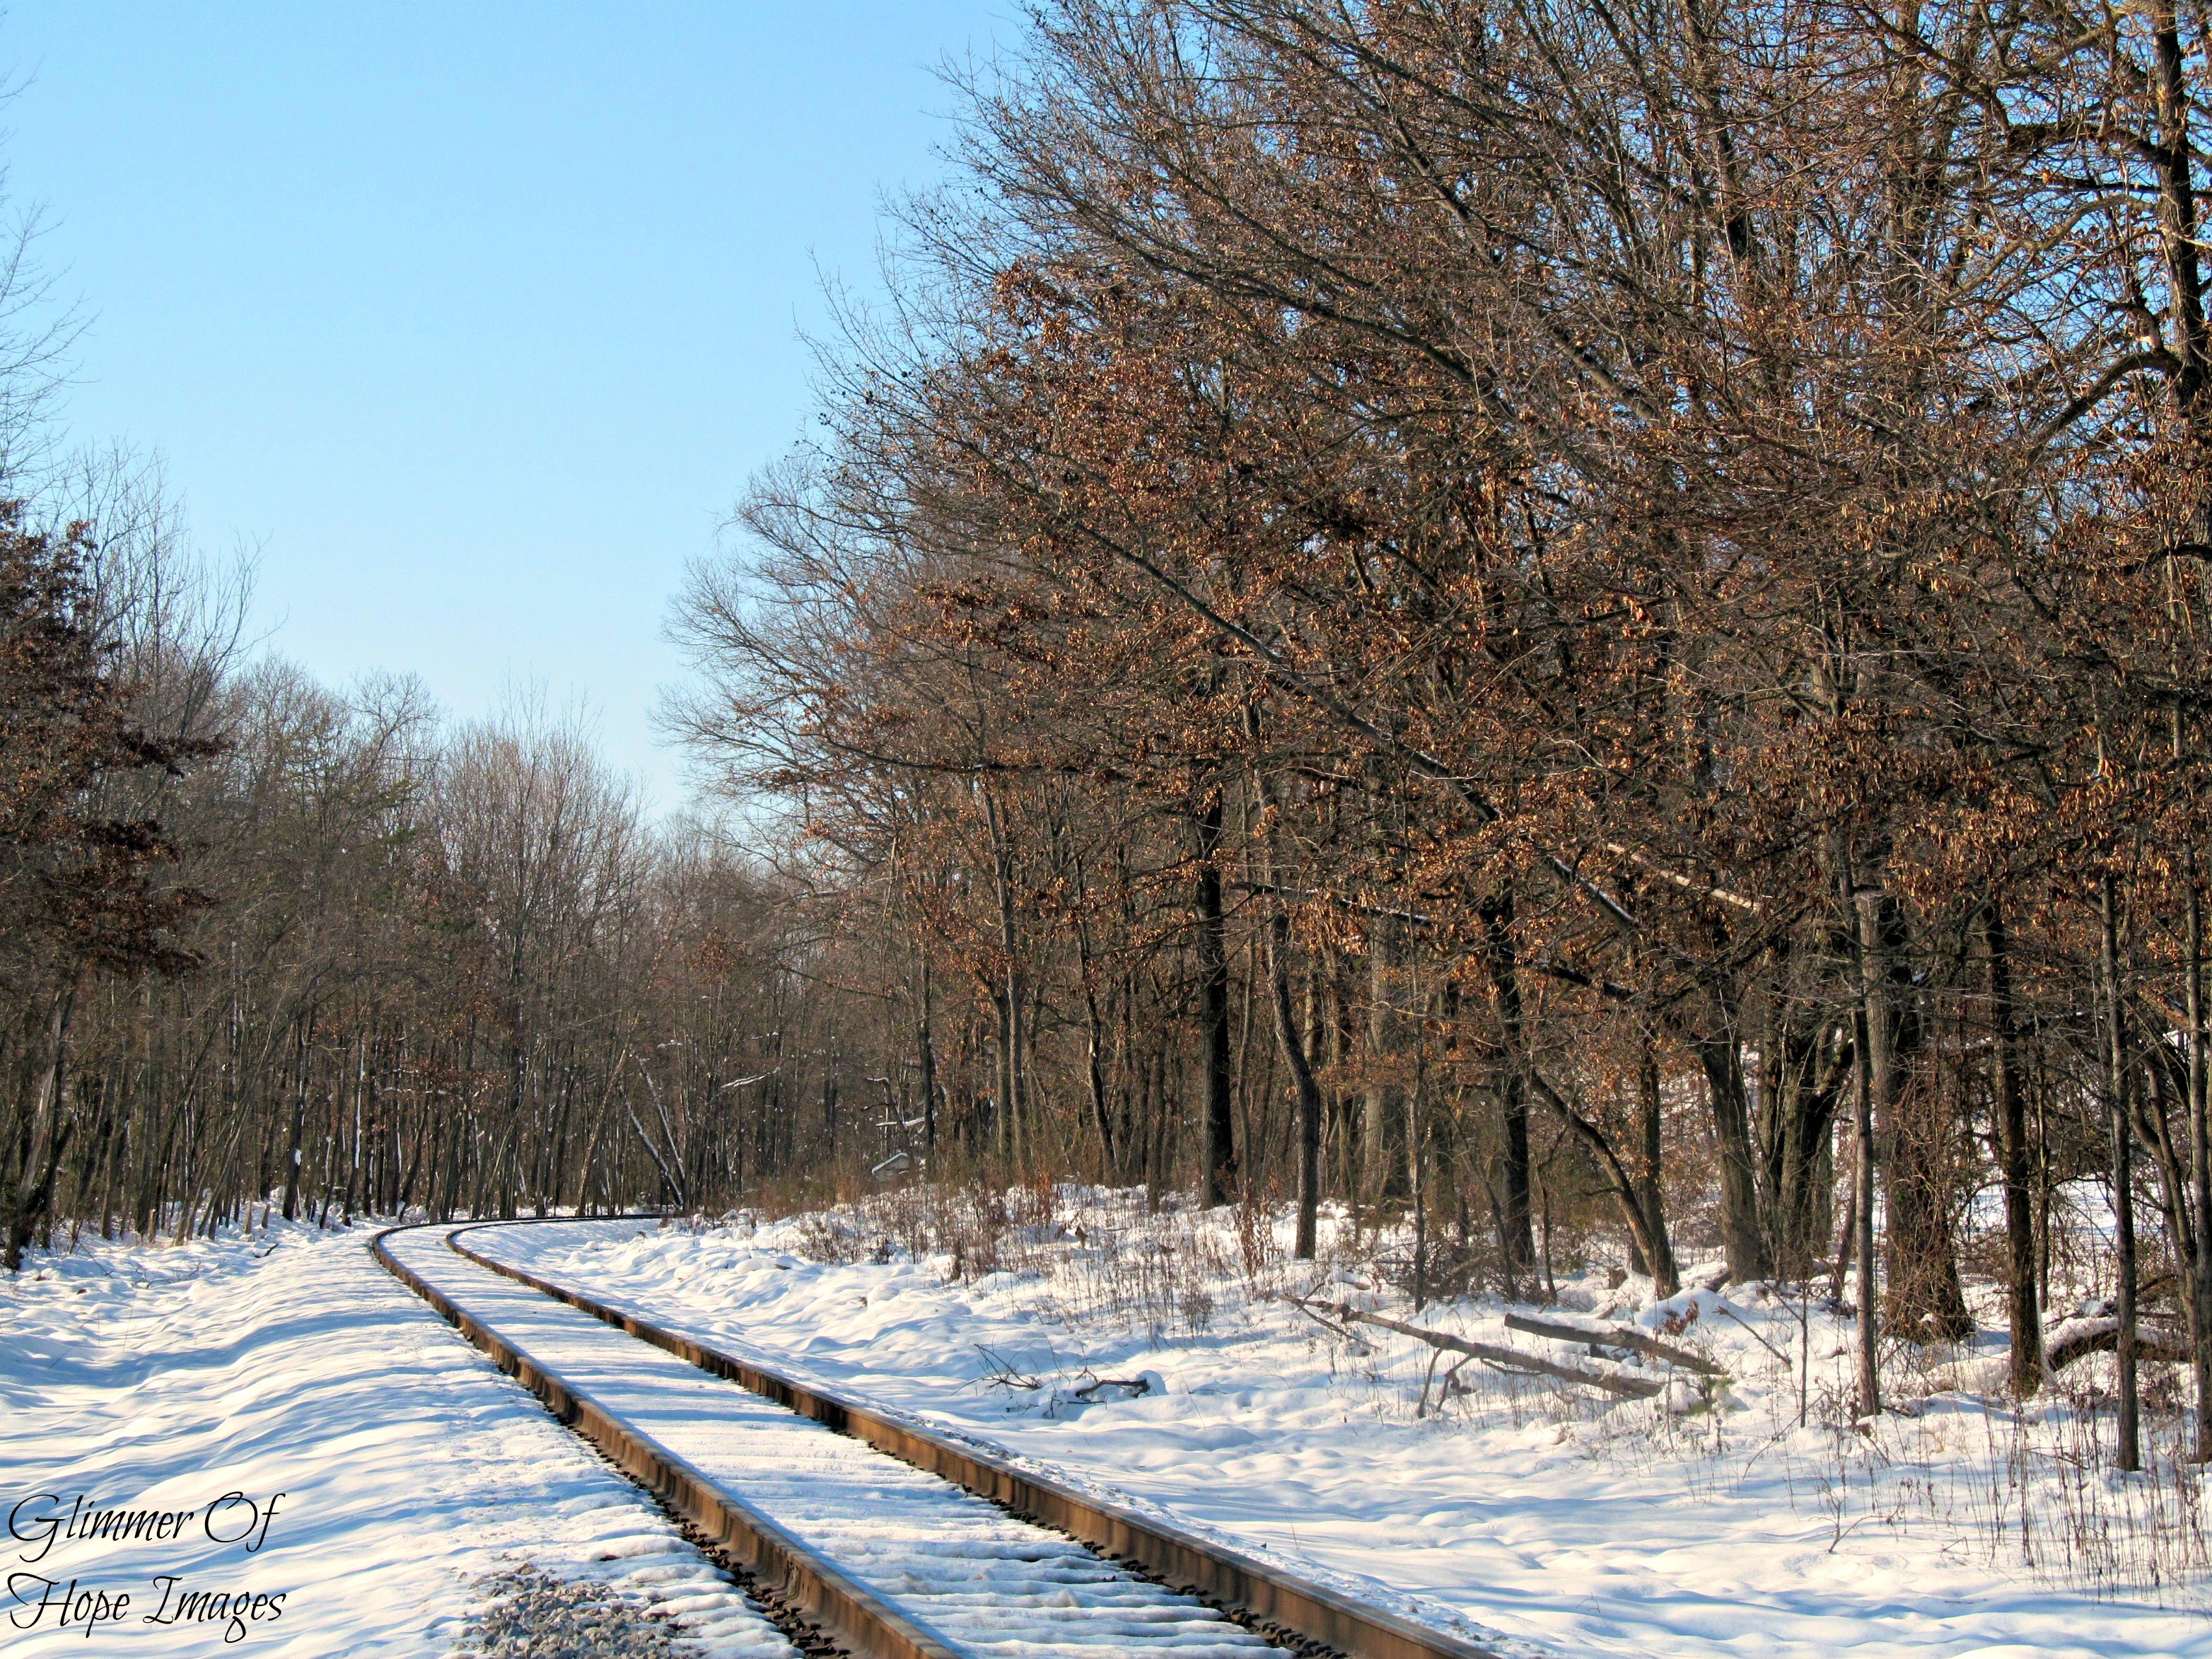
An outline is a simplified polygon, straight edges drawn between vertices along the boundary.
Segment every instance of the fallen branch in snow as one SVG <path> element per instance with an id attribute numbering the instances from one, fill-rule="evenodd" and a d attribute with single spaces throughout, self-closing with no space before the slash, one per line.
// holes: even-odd
<path id="1" fill-rule="evenodd" d="M 1285 1294 L 1283 1298 L 1334 1334 L 1352 1344 L 1358 1352 L 1363 1354 L 1371 1351 L 1371 1346 L 1352 1331 L 1347 1329 L 1317 1313 L 1308 1302 L 1294 1295 Z"/>
<path id="2" fill-rule="evenodd" d="M 1508 1328 L 1562 1340 L 1584 1342 L 1628 1348 L 1706 1376 L 1725 1376 L 1723 1368 L 1705 1357 L 1666 1344 L 1632 1328 L 1616 1327 L 1592 1328 L 1508 1312 L 1504 1320 Z"/>
<path id="3" fill-rule="evenodd" d="M 1127 1390 L 1131 1397 L 1141 1396 L 1152 1391 L 1152 1380 L 1147 1376 L 1128 1377 L 1094 1377 L 1091 1382 L 1072 1390 L 1073 1398 L 1088 1401 L 1094 1399 L 1101 1389 L 1118 1389 Z"/>
<path id="4" fill-rule="evenodd" d="M 1041 1378 L 1021 1374 L 1006 1358 L 981 1342 L 974 1345 L 989 1369 L 976 1380 L 984 1386 L 1033 1391 L 1040 1389 L 1043 1385 Z"/>
<path id="5" fill-rule="evenodd" d="M 2116 1347 L 2118 1319 L 2106 1316 L 2064 1322 L 2048 1334 L 2045 1343 L 2045 1360 L 2053 1373 L 2092 1352 L 2112 1351 Z M 2192 1353 L 2185 1334 L 2141 1327 L 2136 1333 L 2136 1352 L 2140 1359 L 2186 1362 Z"/>
<path id="6" fill-rule="evenodd" d="M 1666 1384 L 1648 1378 L 1636 1378 L 1559 1364 L 1516 1348 L 1481 1343 L 1352 1308 L 1347 1304 L 1336 1304 L 1331 1310 L 1346 1322 L 1370 1324 L 1416 1338 L 1433 1346 L 1466 1354 L 1507 1369 L 1546 1375 L 1629 1397 L 1652 1398 L 1664 1392 Z"/>

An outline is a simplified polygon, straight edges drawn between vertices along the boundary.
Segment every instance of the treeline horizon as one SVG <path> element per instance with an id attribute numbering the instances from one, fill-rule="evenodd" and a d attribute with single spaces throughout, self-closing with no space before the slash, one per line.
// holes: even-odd
<path id="1" fill-rule="evenodd" d="M 522 690 L 494 716 L 447 719 L 414 680 L 374 675 L 339 692 L 284 659 L 245 649 L 243 580 L 192 555 L 156 475 L 124 456 L 96 464 L 97 513 L 0 533 L 11 644 L 57 621 L 80 676 L 47 686 L 48 729 L 12 728 L 9 757 L 33 775 L 10 794 L 5 975 L 14 1012 L 0 1044 L 9 1085 L 7 1265 L 58 1226 L 183 1238 L 257 1215 L 515 1214 L 518 1206 L 611 1209 L 730 1203 L 750 1175 L 817 1155 L 841 1137 L 836 1004 L 786 970 L 808 959 L 789 884 L 696 816 L 648 823 L 636 788 L 596 750 L 584 720 Z M 793 1087 L 808 1091 L 820 1121 L 785 1109 Z M 23 653 L 10 653 L 10 694 L 22 690 Z"/>
<path id="2" fill-rule="evenodd" d="M 54 931 L 9 1030 L 11 1253 L 35 1224 L 204 1225 L 257 1202 L 441 1213 L 839 1197 L 892 1178 L 1089 1179 L 1295 1211 L 1295 1255 L 1316 1255 L 1325 1205 L 1411 1237 L 1392 1263 L 1413 1294 L 1541 1295 L 1557 1259 L 1607 1253 L 1674 1294 L 1688 1250 L 1717 1250 L 1733 1279 L 1821 1286 L 1859 1316 L 1859 1409 L 1878 1409 L 1888 1359 L 1972 1335 L 1976 1279 L 2002 1289 L 2019 1395 L 2043 1387 L 2053 1295 L 2108 1297 L 2122 1467 L 2136 1461 L 2141 1355 L 2188 1354 L 2198 1401 L 2212 1388 L 2212 1216 L 2203 915 L 2212 686 L 2212 358 L 2201 249 L 2208 41 L 2193 14 L 1944 3 L 1901 20 L 1855 3 L 1527 8 L 1426 0 L 1050 0 L 1005 63 L 960 74 L 956 181 L 896 214 L 884 301 L 823 348 L 817 437 L 753 482 L 726 554 L 696 567 L 671 621 L 694 672 L 663 711 L 728 817 L 651 831 L 573 731 L 495 722 L 427 740 L 399 701 L 343 703 L 279 672 L 213 672 L 189 720 L 161 700 L 191 679 L 86 578 L 76 605 L 155 746 L 112 738 L 69 797 L 111 863 L 139 822 L 142 939 L 110 962 Z M 2068 1210 L 2081 1182 L 2109 1194 L 2108 1235 Z M 160 805 L 118 815 L 82 805 L 135 787 Z"/>

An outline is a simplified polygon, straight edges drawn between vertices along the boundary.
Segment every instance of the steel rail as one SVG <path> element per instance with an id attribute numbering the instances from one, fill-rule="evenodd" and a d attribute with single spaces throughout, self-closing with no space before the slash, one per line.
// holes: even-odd
<path id="1" fill-rule="evenodd" d="M 472 1249 L 460 1242 L 462 1234 L 512 1224 L 495 1222 L 455 1227 L 445 1242 L 459 1255 L 575 1308 L 698 1367 L 997 1504 L 1018 1516 L 1061 1532 L 1108 1557 L 1130 1562 L 1165 1584 L 1239 1615 L 1263 1634 L 1284 1634 L 1358 1659 L 1498 1659 L 1493 1651 L 1295 1577 L 1281 1568 L 1010 1462 L 935 1431 L 782 1375 Z"/>
<path id="2" fill-rule="evenodd" d="M 386 1241 L 394 1234 L 417 1227 L 394 1227 L 376 1234 L 370 1243 L 374 1258 L 543 1402 L 554 1417 L 592 1442 L 622 1471 L 690 1522 L 832 1639 L 871 1659 L 967 1659 L 941 1638 L 909 1618 L 669 1449 L 638 1431 L 515 1342 L 483 1325 L 391 1252 Z"/>

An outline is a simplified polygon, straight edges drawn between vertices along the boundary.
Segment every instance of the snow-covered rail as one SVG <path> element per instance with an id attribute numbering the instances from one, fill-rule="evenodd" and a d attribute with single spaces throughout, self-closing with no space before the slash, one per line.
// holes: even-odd
<path id="1" fill-rule="evenodd" d="M 1176 1654 L 1179 1659 L 1258 1659 L 1288 1650 L 1376 1659 L 1487 1659 L 1480 1649 L 1295 1579 L 1278 1568 L 1125 1510 L 918 1425 L 804 1385 L 489 1258 L 463 1241 L 473 1227 L 398 1229 L 377 1239 L 377 1257 L 568 1423 L 839 1644 L 859 1655 L 933 1659 L 991 1654 Z"/>

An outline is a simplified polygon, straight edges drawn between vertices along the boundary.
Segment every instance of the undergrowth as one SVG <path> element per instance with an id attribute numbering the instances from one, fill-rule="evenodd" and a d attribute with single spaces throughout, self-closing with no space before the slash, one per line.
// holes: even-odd
<path id="1" fill-rule="evenodd" d="M 1506 1371 L 1389 1333 L 1328 1319 L 1328 1308 L 1346 1304 L 1480 1339 L 1557 1352 L 1545 1342 L 1499 1329 L 1506 1304 L 1496 1293 L 1411 1297 L 1411 1234 L 1403 1224 L 1331 1206 L 1323 1212 L 1319 1261 L 1292 1261 L 1287 1206 L 1245 1203 L 1203 1212 L 1182 1197 L 1035 1182 L 1011 1188 L 909 1186 L 793 1218 L 781 1237 L 816 1261 L 924 1262 L 946 1281 L 1007 1291 L 1038 1317 L 1082 1328 L 1111 1325 L 1158 1349 L 1237 1332 L 1300 1332 L 1351 1405 L 1433 1432 L 1546 1427 L 1579 1455 L 1672 1480 L 1692 1497 L 1734 1493 L 1753 1480 L 1775 1483 L 1833 1550 L 1869 1532 L 1917 1537 L 1945 1556 L 1965 1553 L 2053 1588 L 2212 1607 L 2212 1536 L 2208 1536 L 2202 1471 L 2186 1458 L 2194 1407 L 2184 1367 L 2144 1365 L 2143 1469 L 2127 1474 L 2113 1467 L 2112 1359 L 2095 1355 L 2069 1368 L 2042 1396 L 2021 1402 L 2002 1393 L 2002 1329 L 1950 1348 L 1889 1342 L 1882 1358 L 1887 1411 L 1871 1422 L 1855 1419 L 1853 1322 L 1827 1284 L 1728 1285 L 1724 1295 L 1696 1290 L 1653 1310 L 1650 1285 L 1600 1261 L 1575 1261 L 1549 1273 L 1533 1301 L 1616 1324 L 1648 1312 L 1669 1340 L 1717 1360 L 1728 1375 L 1717 1388 L 1674 1389 L 1660 1400 L 1615 1400 L 1570 1383 Z M 2002 1325 L 1995 1286 L 1972 1286 L 1986 1328 Z M 1691 1264 L 1686 1284 L 1713 1284 L 1718 1264 Z"/>

